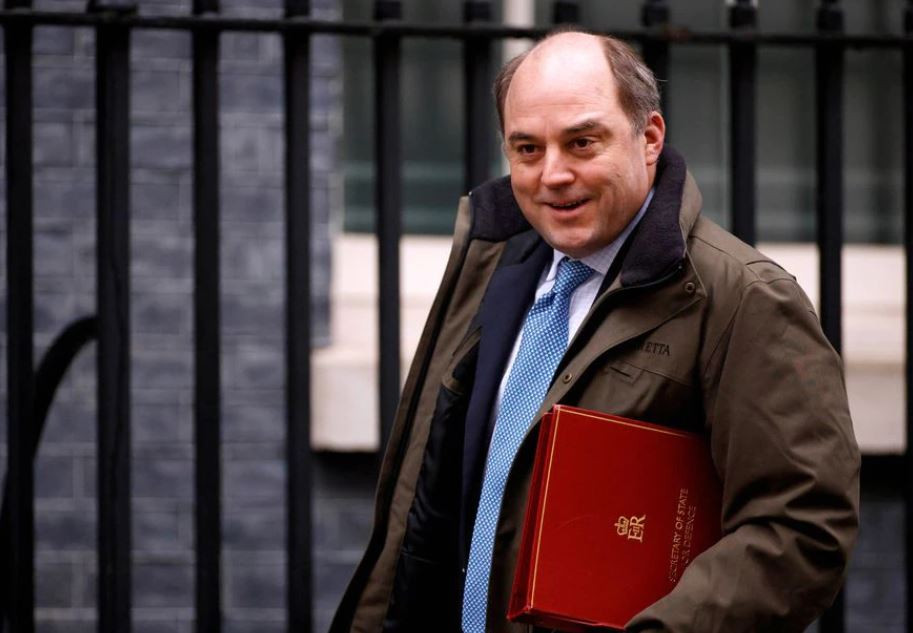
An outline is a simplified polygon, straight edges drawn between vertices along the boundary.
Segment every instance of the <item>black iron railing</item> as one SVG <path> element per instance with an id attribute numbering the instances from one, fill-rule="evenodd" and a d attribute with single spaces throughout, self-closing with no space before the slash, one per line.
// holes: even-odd
<path id="1" fill-rule="evenodd" d="M 286 310 L 288 627 L 290 631 L 309 631 L 312 627 L 310 425 L 309 91 L 310 36 L 317 33 L 370 38 L 374 41 L 375 84 L 377 237 L 379 242 L 380 330 L 380 437 L 387 438 L 399 392 L 399 241 L 401 232 L 400 45 L 404 38 L 452 38 L 464 43 L 465 111 L 465 183 L 467 188 L 488 178 L 492 135 L 489 96 L 493 40 L 540 37 L 548 30 L 493 24 L 488 0 L 464 0 L 464 23 L 446 26 L 404 22 L 400 0 L 375 0 L 374 20 L 367 22 L 311 20 L 308 0 L 286 0 L 284 17 L 269 20 L 220 16 L 218 0 L 194 0 L 192 16 L 143 16 L 132 5 L 91 1 L 84 13 L 34 11 L 29 0 L 6 0 L 0 15 L 5 36 L 6 102 L 8 417 L 8 465 L 3 496 L 0 593 L 0 631 L 34 632 L 34 459 L 45 418 L 56 388 L 78 350 L 93 338 L 98 340 L 98 623 L 102 633 L 126 633 L 131 629 L 130 558 L 129 120 L 130 36 L 137 29 L 188 30 L 193 36 L 195 431 L 196 631 L 221 631 L 220 445 L 218 77 L 219 37 L 227 31 L 280 33 L 285 43 Z M 730 52 L 732 227 L 747 242 L 755 242 L 756 168 L 756 68 L 758 47 L 804 47 L 816 53 L 817 184 L 818 244 L 820 250 L 821 318 L 825 332 L 837 350 L 841 348 L 841 256 L 843 213 L 843 56 L 848 47 L 902 50 L 904 62 L 905 232 L 908 307 L 906 359 L 913 357 L 913 170 L 913 1 L 905 4 L 905 35 L 845 35 L 842 9 L 836 0 L 821 0 L 817 32 L 806 34 L 758 33 L 757 7 L 749 1 L 739 0 L 731 6 L 729 31 L 694 31 L 673 27 L 665 0 L 647 0 L 643 6 L 643 29 L 611 32 L 640 44 L 648 63 L 662 79 L 669 75 L 670 44 L 721 46 Z M 32 33 L 35 26 L 94 27 L 97 35 L 97 315 L 73 322 L 54 342 L 36 369 L 33 362 Z M 580 21 L 578 2 L 558 0 L 552 5 L 555 24 Z M 843 604 L 839 601 L 820 624 L 823 633 L 843 631 Z M 907 360 L 907 437 L 913 437 L 913 369 Z M 905 508 L 913 508 L 913 464 L 907 459 Z M 913 521 L 907 518 L 907 552 L 913 551 Z M 913 595 L 913 561 L 907 561 L 908 595 Z"/>
<path id="2" fill-rule="evenodd" d="M 195 499 L 194 543 L 197 559 L 195 582 L 195 603 L 200 624 L 221 622 L 221 494 L 221 423 L 220 275 L 219 122 L 218 62 L 219 58 L 219 33 L 212 31 L 195 31 L 193 35 L 192 46 L 194 222 L 194 339 L 195 343 L 194 416 L 195 479 L 198 493 Z M 217 0 L 193 0 L 193 14 L 202 17 L 215 15 L 219 9 Z"/>

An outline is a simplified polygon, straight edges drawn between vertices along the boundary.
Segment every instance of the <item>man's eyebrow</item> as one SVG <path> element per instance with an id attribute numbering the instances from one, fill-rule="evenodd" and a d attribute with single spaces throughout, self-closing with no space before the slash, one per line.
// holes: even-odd
<path id="1" fill-rule="evenodd" d="M 607 129 L 602 123 L 594 119 L 587 119 L 566 128 L 562 132 L 565 136 L 577 134 L 583 132 L 601 132 Z M 521 131 L 517 131 L 510 134 L 507 139 L 508 144 L 535 140 L 535 135 Z"/>
<path id="2" fill-rule="evenodd" d="M 605 126 L 597 121 L 592 119 L 588 119 L 564 129 L 564 135 L 570 135 L 590 131 L 601 131 L 605 130 Z"/>
<path id="3" fill-rule="evenodd" d="M 523 132 L 512 132 L 508 137 L 507 141 L 512 144 L 517 142 L 533 140 L 534 138 L 531 134 Z"/>

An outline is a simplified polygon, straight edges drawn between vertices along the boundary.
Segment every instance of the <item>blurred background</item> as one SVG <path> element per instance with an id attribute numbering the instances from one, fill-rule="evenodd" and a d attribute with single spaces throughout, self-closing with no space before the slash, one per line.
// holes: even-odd
<path id="1" fill-rule="evenodd" d="M 233 633 L 286 631 L 286 293 L 283 44 L 280 34 L 226 32 L 220 37 L 219 82 L 222 548 L 221 587 L 225 630 Z M 130 43 L 130 243 L 132 599 L 133 630 L 143 633 L 194 631 L 194 433 L 192 37 L 187 31 L 135 29 Z M 369 534 L 381 427 L 378 420 L 377 256 L 375 190 L 375 119 L 372 41 L 369 37 L 316 35 L 312 39 L 310 86 L 311 334 L 311 409 L 314 631 L 324 631 Z M 848 49 L 845 57 L 843 145 L 843 352 L 857 437 L 864 452 L 863 528 L 846 589 L 846 631 L 904 631 L 903 500 L 904 405 L 903 70 L 900 47 Z M 96 173 L 95 28 L 39 25 L 34 30 L 33 93 L 34 145 L 34 340 L 36 364 L 66 324 L 96 311 Z M 465 193 L 463 43 L 455 38 L 403 38 L 400 94 L 402 155 L 401 360 L 406 369 L 446 260 L 458 197 Z M 97 630 L 96 345 L 90 344 L 76 357 L 49 411 L 35 463 L 36 630 L 78 632 Z M 812 47 L 761 46 L 757 66 L 757 238 L 761 248 L 793 273 L 812 299 L 817 301 L 815 57 Z M 729 55 L 725 46 L 672 43 L 663 87 L 670 142 L 684 155 L 704 195 L 704 213 L 724 226 L 731 226 Z M 901 0 L 846 0 L 840 6 L 848 35 L 901 36 L 905 3 Z M 761 33 L 815 34 L 819 0 L 764 0 L 756 13 Z M 582 26 L 609 32 L 638 30 L 648 1 L 578 2 Z M 727 31 L 731 5 L 722 0 L 670 0 L 670 24 L 697 31 Z M 553 22 L 553 2 L 545 0 L 493 0 L 492 22 L 545 28 Z M 405 1 L 402 16 L 407 21 L 452 26 L 463 22 L 462 2 Z M 372 0 L 311 0 L 311 17 L 356 22 L 372 20 Z M 283 16 L 282 0 L 221 0 L 222 15 L 266 20 Z M 140 16 L 188 15 L 189 0 L 138 0 Z M 493 108 L 488 106 L 490 176 L 505 174 Z M 529 40 L 494 40 L 493 68 L 529 45 Z M 36 0 L 35 10 L 84 12 L 84 1 Z M 0 340 L 0 397 L 7 400 L 7 336 Z M 0 419 L 0 473 L 8 463 L 6 416 Z M 0 249 L 7 249 L 6 198 L 0 195 Z M 0 326 L 6 332 L 7 294 Z"/>

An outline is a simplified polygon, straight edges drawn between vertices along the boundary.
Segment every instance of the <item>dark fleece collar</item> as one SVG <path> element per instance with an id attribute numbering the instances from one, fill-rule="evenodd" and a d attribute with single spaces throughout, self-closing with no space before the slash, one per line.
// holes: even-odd
<path id="1" fill-rule="evenodd" d="M 640 285 L 666 276 L 679 267 L 685 255 L 685 242 L 679 222 L 683 190 L 686 178 L 686 164 L 679 153 L 667 145 L 661 154 L 657 167 L 654 196 L 646 213 L 631 237 L 620 272 L 621 286 Z M 488 241 L 503 241 L 530 229 L 513 195 L 508 175 L 486 182 L 469 193 L 472 212 L 472 225 L 469 239 L 480 239 Z"/>

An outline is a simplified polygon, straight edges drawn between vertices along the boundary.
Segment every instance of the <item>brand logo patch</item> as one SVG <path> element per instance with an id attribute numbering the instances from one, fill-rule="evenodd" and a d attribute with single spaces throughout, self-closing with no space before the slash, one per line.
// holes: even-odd
<path id="1" fill-rule="evenodd" d="M 670 348 L 668 344 L 654 341 L 646 341 L 642 346 L 641 350 L 647 353 L 663 356 L 670 356 Z"/>

